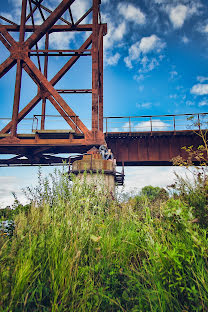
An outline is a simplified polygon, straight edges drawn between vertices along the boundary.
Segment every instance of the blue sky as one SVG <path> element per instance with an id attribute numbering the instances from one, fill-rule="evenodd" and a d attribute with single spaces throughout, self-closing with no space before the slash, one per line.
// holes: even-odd
<path id="1" fill-rule="evenodd" d="M 177 114 L 207 112 L 208 104 L 208 2 L 204 0 L 134 0 L 130 1 L 114 0 L 103 0 L 101 6 L 102 22 L 108 22 L 108 33 L 104 40 L 104 116 L 127 116 Z M 91 62 L 84 56 L 65 77 L 57 84 L 56 88 L 91 88 Z M 1 117 L 11 117 L 13 101 L 13 95 L 15 67 L 0 80 L 1 104 Z M 84 33 L 75 34 L 70 33 L 51 35 L 50 40 L 50 48 L 72 49 L 78 48 L 88 35 Z M 64 98 L 88 126 L 90 125 L 91 105 L 91 97 L 87 95 L 65 95 Z M 20 181 L 20 175 L 22 184 L 30 181 L 35 169 L 0 169 L 0 178 L 1 184 L 10 183 L 8 189 L 16 188 L 14 181 Z M 21 0 L 2 0 L 0 6 L 0 14 L 14 21 L 19 22 Z M 20 108 L 24 107 L 36 93 L 38 89 L 25 73 L 21 98 Z M 72 7 L 72 11 L 76 21 L 90 6 L 92 0 L 76 0 Z M 54 57 L 50 61 L 49 78 L 53 76 L 67 60 L 66 56 L 62 59 Z M 140 173 L 150 169 L 137 168 L 127 169 L 129 173 L 128 184 L 132 181 L 131 171 L 139 175 L 132 185 L 140 178 Z M 44 4 L 53 10 L 60 1 L 54 0 L 44 0 Z M 8 53 L 1 43 L 0 50 L 0 62 L 4 61 Z M 19 131 L 32 128 L 30 124 L 22 122 L 19 127 Z M 47 114 L 56 114 L 56 112 L 48 102 L 47 107 Z M 29 116 L 40 113 L 40 104 Z M 161 172 L 170 172 L 171 168 L 160 168 Z M 38 13 L 35 17 L 37 23 L 42 22 Z M 43 40 L 38 47 L 43 48 Z M 144 178 L 143 185 L 149 181 Z M 84 21 L 90 23 L 90 17 Z M 163 121 L 157 119 L 162 126 Z M 34 57 L 33 61 L 37 63 Z"/>

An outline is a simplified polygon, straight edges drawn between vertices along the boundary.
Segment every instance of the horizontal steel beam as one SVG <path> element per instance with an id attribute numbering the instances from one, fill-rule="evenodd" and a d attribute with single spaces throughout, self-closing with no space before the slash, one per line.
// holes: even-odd
<path id="1" fill-rule="evenodd" d="M 67 31 L 92 31 L 92 24 L 80 24 L 78 25 L 55 25 L 50 28 L 49 33 Z M 20 25 L 1 25 L 0 28 L 3 28 L 8 31 L 15 32 L 19 32 L 20 30 Z M 39 29 L 40 26 L 35 25 L 33 25 L 26 25 L 25 28 L 25 32 L 35 32 L 33 31 Z M 107 24 L 103 23 L 105 24 L 101 24 L 104 28 L 104 35 L 107 34 Z"/>
<path id="2" fill-rule="evenodd" d="M 56 90 L 58 93 L 67 94 L 87 94 L 92 93 L 92 89 L 58 89 Z"/>
<path id="3" fill-rule="evenodd" d="M 117 162 L 117 165 L 134 166 L 167 166 L 172 165 L 172 158 L 179 155 L 185 157 L 186 157 L 186 152 L 181 148 L 184 146 L 189 146 L 193 145 L 196 149 L 203 142 L 198 135 L 192 131 L 177 131 L 177 133 L 172 132 L 156 133 L 152 136 L 151 133 L 141 133 L 134 136 L 130 135 L 130 133 L 120 134 L 116 138 L 115 134 L 108 133 L 105 138 L 108 146 L 112 151 Z M 9 142 L 10 135 L 2 135 L 0 138 L 0 154 L 13 154 L 17 155 L 38 154 L 43 148 L 43 152 L 46 148 L 48 153 L 52 153 L 56 154 L 63 153 L 84 153 L 94 146 L 100 146 L 104 142 L 100 139 L 95 139 L 87 140 L 80 138 L 78 134 L 71 134 L 51 132 L 49 133 L 42 133 L 40 131 L 31 135 L 18 135 L 18 142 Z M 8 162 L 1 160 L 0 165 L 8 165 Z M 41 157 L 38 163 L 41 164 Z M 45 160 L 42 165 L 46 165 Z M 33 166 L 32 160 L 26 162 L 31 162 Z M 22 164 L 26 163 L 22 160 Z"/>
<path id="4" fill-rule="evenodd" d="M 162 132 L 162 131 L 151 134 L 151 132 L 147 133 L 136 133 L 132 134 L 128 133 L 120 133 L 116 135 L 115 133 L 110 133 L 106 134 L 106 141 L 108 146 L 112 151 L 116 160 L 118 165 L 122 165 L 123 162 L 125 166 L 149 166 L 156 165 L 160 166 L 167 165 L 171 165 L 174 157 L 178 156 L 187 157 L 186 152 L 181 148 L 187 145 L 187 147 L 192 145 L 196 148 L 201 144 L 203 144 L 202 140 L 197 134 L 192 131 L 179 131 L 175 132 L 171 131 L 167 132 Z"/>

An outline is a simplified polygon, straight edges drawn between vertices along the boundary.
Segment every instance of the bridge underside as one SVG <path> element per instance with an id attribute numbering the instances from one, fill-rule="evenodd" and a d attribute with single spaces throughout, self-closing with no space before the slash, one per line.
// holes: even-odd
<path id="1" fill-rule="evenodd" d="M 192 145 L 197 148 L 202 142 L 199 136 L 191 130 L 185 131 L 170 131 L 131 133 L 127 132 L 117 133 L 109 133 L 105 134 L 105 139 L 108 146 L 112 151 L 117 162 L 117 165 L 134 166 L 168 166 L 172 165 L 172 158 L 179 155 L 186 156 L 184 151 L 180 148 Z M 59 154 L 65 154 L 78 153 L 82 154 L 87 152 L 91 147 L 96 146 L 95 142 L 88 142 L 79 135 L 67 132 L 61 132 L 51 133 L 46 131 L 30 135 L 19 135 L 17 142 L 11 141 L 8 145 L 8 139 L 0 138 L 0 154 L 8 155 L 7 159 L 0 159 L 0 166 L 36 165 L 60 165 L 65 161 L 69 162 L 69 157 L 63 157 Z M 101 145 L 98 142 L 97 146 Z"/>

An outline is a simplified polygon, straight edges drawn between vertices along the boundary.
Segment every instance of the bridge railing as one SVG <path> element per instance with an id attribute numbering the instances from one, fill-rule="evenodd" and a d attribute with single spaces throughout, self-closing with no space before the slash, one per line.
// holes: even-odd
<path id="1" fill-rule="evenodd" d="M 108 133 L 111 132 L 115 132 L 119 133 L 126 132 L 132 133 L 133 132 L 151 132 L 172 131 L 193 130 L 208 129 L 208 113 L 200 113 L 198 114 L 188 114 L 166 115 L 137 116 L 119 117 L 104 117 L 104 132 Z"/>
<path id="2" fill-rule="evenodd" d="M 137 116 L 121 117 L 104 117 L 104 132 L 108 133 L 111 132 L 115 132 L 119 133 L 126 132 L 153 132 L 172 131 L 193 130 L 208 129 L 208 113 L 200 113 L 198 114 L 188 114 L 166 115 Z M 40 130 L 41 126 L 41 115 L 35 115 L 30 118 L 24 118 L 18 125 L 18 133 L 31 133 L 36 130 Z M 46 115 L 45 118 L 46 123 L 45 126 L 46 130 L 54 129 L 66 130 L 70 129 L 70 127 L 61 116 L 57 115 Z M 0 118 L 0 129 L 3 129 L 11 120 L 11 118 Z M 82 119 L 82 120 L 89 130 L 91 127 L 91 119 Z"/>
<path id="3" fill-rule="evenodd" d="M 41 129 L 41 119 L 42 115 L 37 115 L 37 114 L 32 117 L 26 118 L 25 118 L 18 124 L 17 131 L 20 134 L 29 134 Z M 67 130 L 71 129 L 71 128 L 63 118 L 62 116 L 58 115 L 45 115 L 45 130 Z M 4 118 L 0 118 L 0 130 L 4 128 L 12 119 L 10 118 L 2 117 Z M 86 119 L 82 119 L 82 120 L 89 130 L 91 127 L 91 119 L 89 118 L 90 119 L 84 118 Z M 74 119 L 76 119 L 77 116 L 76 115 Z"/>

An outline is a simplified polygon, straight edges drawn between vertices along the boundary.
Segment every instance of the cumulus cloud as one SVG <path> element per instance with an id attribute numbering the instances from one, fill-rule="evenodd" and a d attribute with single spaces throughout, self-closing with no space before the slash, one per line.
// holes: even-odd
<path id="1" fill-rule="evenodd" d="M 208 104 L 208 100 L 204 100 L 200 102 L 198 106 L 200 107 L 205 106 L 207 106 Z"/>
<path id="2" fill-rule="evenodd" d="M 208 81 L 208 77 L 202 76 L 197 76 L 197 80 L 201 83 L 206 82 L 204 81 Z"/>
<path id="3" fill-rule="evenodd" d="M 181 28 L 183 25 L 188 13 L 188 7 L 184 5 L 178 5 L 175 7 L 170 8 L 169 13 L 169 17 L 175 29 L 176 28 Z"/>
<path id="4" fill-rule="evenodd" d="M 139 72 L 142 73 L 146 73 L 152 71 L 155 67 L 159 66 L 159 64 L 158 60 L 154 57 L 155 58 L 150 58 L 150 59 L 145 56 L 145 57 L 142 58 L 141 61 L 142 68 L 139 69 Z"/>
<path id="5" fill-rule="evenodd" d="M 164 41 L 160 39 L 160 38 L 153 34 L 154 35 L 152 35 L 148 37 L 144 37 L 139 41 L 135 43 L 130 47 L 128 52 L 129 54 L 124 60 L 126 64 L 127 67 L 132 68 L 132 61 L 139 61 L 140 57 L 141 54 L 145 55 L 153 51 L 157 53 L 159 53 L 165 46 L 165 45 Z M 144 57 L 143 58 L 141 61 L 145 68 L 145 61 L 147 65 L 148 59 Z M 150 67 L 155 67 L 154 60 Z"/>
<path id="6" fill-rule="evenodd" d="M 56 33 L 54 33 L 50 34 L 50 45 L 55 48 L 58 49 L 69 49 L 70 44 L 71 40 L 73 40 L 75 36 L 75 33 L 71 32 L 64 33 L 58 32 Z"/>
<path id="7" fill-rule="evenodd" d="M 168 96 L 170 97 L 168 98 L 172 99 L 176 99 L 177 98 L 177 94 L 172 94 Z"/>
<path id="8" fill-rule="evenodd" d="M 136 107 L 141 108 L 148 109 L 152 107 L 152 103 L 150 102 L 147 102 L 139 104 L 137 102 Z"/>
<path id="9" fill-rule="evenodd" d="M 126 20 L 134 22 L 134 23 L 142 25 L 145 24 L 146 19 L 145 15 L 140 9 L 140 8 L 133 6 L 135 5 L 130 4 L 120 3 L 118 6 L 118 10 L 119 14 L 123 16 Z"/>
<path id="10" fill-rule="evenodd" d="M 154 50 L 158 52 L 159 52 L 164 48 L 165 44 L 162 40 L 155 35 L 152 35 L 148 37 L 143 37 L 140 42 L 140 48 L 141 52 L 146 53 L 150 52 L 150 51 Z"/>
<path id="11" fill-rule="evenodd" d="M 182 4 L 174 5 L 176 6 L 170 5 L 166 6 L 166 10 L 169 16 L 169 18 L 172 24 L 175 29 L 181 28 L 184 24 L 185 21 L 193 15 L 198 13 L 199 8 L 201 7 L 200 3 L 194 2 L 193 2 L 189 5 Z"/>
<path id="12" fill-rule="evenodd" d="M 110 16 L 106 14 L 102 14 L 102 20 L 106 22 L 108 25 L 108 32 L 106 36 L 104 36 L 104 49 L 107 50 L 112 49 L 115 44 L 116 43 L 121 42 L 125 34 L 127 29 L 125 20 L 121 22 L 117 24 L 116 24 L 112 21 Z"/>
<path id="13" fill-rule="evenodd" d="M 178 76 L 178 72 L 174 70 L 175 71 L 171 71 L 170 74 L 170 79 L 173 80 Z"/>
<path id="14" fill-rule="evenodd" d="M 133 79 L 139 82 L 145 79 L 147 77 L 143 74 L 138 74 L 140 75 L 134 75 Z"/>
<path id="15" fill-rule="evenodd" d="M 170 126 L 169 124 L 164 122 L 159 119 L 155 119 L 151 121 L 153 122 L 149 121 L 151 120 L 145 121 L 143 121 L 139 123 L 134 127 L 135 131 L 151 131 L 151 127 L 153 131 L 163 131 L 167 130 Z"/>
<path id="16" fill-rule="evenodd" d="M 208 24 L 204 26 L 204 32 L 207 33 L 208 33 Z"/>
<path id="17" fill-rule="evenodd" d="M 119 53 L 118 52 L 113 55 L 106 55 L 105 60 L 105 65 L 111 65 L 109 66 L 117 65 L 118 62 L 120 58 L 121 57 Z"/>
<path id="18" fill-rule="evenodd" d="M 199 24 L 197 28 L 198 31 L 203 34 L 207 35 L 208 33 L 208 20 L 204 21 L 200 23 Z"/>
<path id="19" fill-rule="evenodd" d="M 131 126 L 131 131 L 140 132 L 147 132 L 152 130 L 153 131 L 167 131 L 170 126 L 169 124 L 159 119 L 153 119 L 152 121 L 148 120 L 139 122 L 140 123 L 128 122 L 124 123 L 122 127 L 123 130 L 122 131 L 128 132 Z M 144 107 L 145 105 L 148 106 L 149 107 L 153 104 L 151 103 L 144 103 L 140 105 L 144 105 L 142 108 L 146 108 L 148 107 Z M 137 106 L 139 105 L 138 103 Z"/>
<path id="20" fill-rule="evenodd" d="M 12 193 L 15 193 L 20 201 L 24 203 L 26 201 L 24 196 L 19 188 L 19 182 L 17 177 L 13 176 L 1 176 L 0 179 L 0 186 L 1 184 L 0 191 L 0 208 L 3 208 L 8 205 L 12 205 L 14 201 L 14 196 L 13 198 Z"/>
<path id="21" fill-rule="evenodd" d="M 186 100 L 186 105 L 189 106 L 194 106 L 195 104 L 195 102 L 188 100 L 187 102 Z"/>
<path id="22" fill-rule="evenodd" d="M 208 93 L 208 84 L 198 84 L 194 85 L 191 89 L 191 93 L 197 95 L 207 95 Z"/>
<path id="23" fill-rule="evenodd" d="M 190 40 L 185 36 L 183 36 L 182 39 L 181 39 L 184 44 L 187 44 Z"/>
<path id="24" fill-rule="evenodd" d="M 128 191 L 136 192 L 140 191 L 144 186 L 148 185 L 164 187 L 173 184 L 176 179 L 175 172 L 181 176 L 187 179 L 193 180 L 193 176 L 191 172 L 187 171 L 187 169 L 182 167 L 175 167 L 171 166 L 173 167 L 126 167 L 125 172 L 125 186 L 124 190 L 130 192 Z"/>

